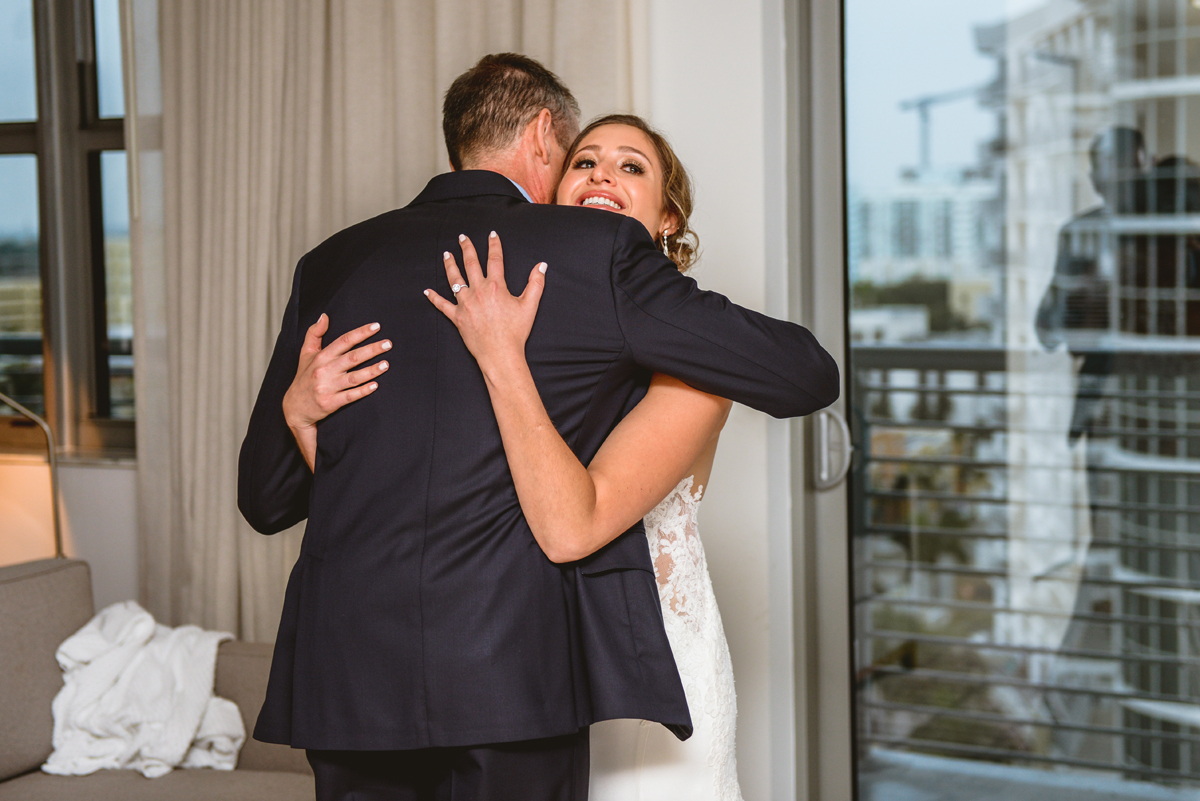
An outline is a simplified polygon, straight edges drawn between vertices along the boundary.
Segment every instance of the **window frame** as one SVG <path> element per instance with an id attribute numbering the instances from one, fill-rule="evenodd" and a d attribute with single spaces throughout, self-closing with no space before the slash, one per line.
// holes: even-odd
<path id="1" fill-rule="evenodd" d="M 43 311 L 42 338 L 45 415 L 54 430 L 59 451 L 67 456 L 128 458 L 135 455 L 135 421 L 109 418 L 108 353 L 104 250 L 99 159 L 101 151 L 125 151 L 124 118 L 100 118 L 92 0 L 32 0 L 37 90 L 37 122 L 0 124 L 0 154 L 29 153 L 38 158 L 39 258 Z M 0 424 L 0 452 L 44 450 L 40 432 L 12 419 Z"/>

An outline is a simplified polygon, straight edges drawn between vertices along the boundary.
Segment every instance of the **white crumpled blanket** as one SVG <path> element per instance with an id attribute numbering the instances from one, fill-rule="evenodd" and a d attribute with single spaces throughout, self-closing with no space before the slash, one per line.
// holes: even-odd
<path id="1" fill-rule="evenodd" d="M 149 778 L 165 775 L 178 766 L 233 770 L 246 733 L 236 704 L 213 695 L 216 654 L 219 643 L 233 638 L 229 633 L 206 631 L 194 626 L 171 628 L 156 624 L 152 616 L 133 601 L 111 604 L 62 644 L 55 655 L 64 673 L 64 687 L 53 700 L 53 752 L 41 770 L 58 775 L 86 775 L 105 768 L 133 768 Z"/>

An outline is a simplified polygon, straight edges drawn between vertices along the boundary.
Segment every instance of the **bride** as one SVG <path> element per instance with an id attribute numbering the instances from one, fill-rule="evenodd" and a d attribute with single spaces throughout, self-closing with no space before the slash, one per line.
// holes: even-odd
<path id="1" fill-rule="evenodd" d="M 667 633 L 682 680 L 694 726 L 693 737 L 682 742 L 660 725 L 634 720 L 602 721 L 591 726 L 591 798 L 597 801 L 741 801 L 735 758 L 736 706 L 730 657 L 697 526 L 697 510 L 710 476 L 718 440 L 731 404 L 664 375 L 654 375 L 645 398 L 612 432 L 587 468 L 578 461 L 548 418 L 525 360 L 524 345 L 534 322 L 541 284 L 534 281 L 521 297 L 512 297 L 504 281 L 500 237 L 490 236 L 485 277 L 470 239 L 462 241 L 465 278 L 450 253 L 445 264 L 450 285 L 465 285 L 450 303 L 431 290 L 426 296 L 454 323 L 484 374 L 523 512 L 534 534 L 551 527 L 570 530 L 588 553 L 600 549 L 643 516 Z M 585 126 L 569 150 L 555 201 L 635 217 L 682 271 L 695 260 L 697 239 L 687 223 L 692 207 L 690 179 L 667 141 L 641 118 L 610 114 Z M 374 391 L 387 362 L 352 370 L 391 347 L 387 340 L 355 348 L 378 331 L 365 325 L 322 349 L 320 339 L 329 326 L 324 316 L 308 331 L 296 379 L 284 400 L 284 413 L 311 467 L 315 455 L 316 420 Z M 545 279 L 553 284 L 552 264 Z"/>

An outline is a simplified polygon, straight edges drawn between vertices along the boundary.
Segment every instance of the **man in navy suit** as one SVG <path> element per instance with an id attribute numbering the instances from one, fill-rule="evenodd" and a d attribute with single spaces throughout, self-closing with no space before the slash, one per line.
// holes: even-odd
<path id="1" fill-rule="evenodd" d="M 555 564 L 539 549 L 522 514 L 482 375 L 454 327 L 421 294 L 426 287 L 445 287 L 442 253 L 456 249 L 460 233 L 480 243 L 495 229 L 513 266 L 547 261 L 554 269 L 525 351 L 548 414 L 584 465 L 591 460 L 610 431 L 642 398 L 654 371 L 672 375 L 704 391 L 783 417 L 806 414 L 830 404 L 840 391 L 837 366 L 806 329 L 741 308 L 680 274 L 635 218 L 550 204 L 578 123 L 576 101 L 556 77 L 531 59 L 502 53 L 486 57 L 453 83 L 444 101 L 444 131 L 454 172 L 435 177 L 413 203 L 337 233 L 300 259 L 278 340 L 243 444 L 239 469 L 239 506 L 252 527 L 269 535 L 309 518 L 300 557 L 289 580 L 268 691 L 254 737 L 308 749 L 320 798 L 584 801 L 587 794 L 589 724 L 606 718 L 658 720 L 684 738 L 692 731 L 687 705 L 665 632 L 645 534 L 640 524 L 579 563 Z M 322 420 L 313 471 L 303 460 L 284 419 L 281 402 L 295 374 L 305 331 L 325 311 L 332 337 L 375 320 L 395 344 L 376 392 Z M 507 279 L 515 295 L 524 289 L 519 269 Z"/>

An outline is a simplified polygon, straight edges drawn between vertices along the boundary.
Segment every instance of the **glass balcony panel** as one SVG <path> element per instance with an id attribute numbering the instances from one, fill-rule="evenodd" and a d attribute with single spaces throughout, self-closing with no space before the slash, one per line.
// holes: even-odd
<path id="1" fill-rule="evenodd" d="M 1200 108 L 1192 53 L 1196 6 L 1189 1 L 931 0 L 920 13 L 886 0 L 845 0 L 846 214 L 852 420 L 858 455 L 851 488 L 858 788 L 863 799 L 940 798 L 1081 799 L 1193 799 L 1200 794 L 1200 450 Z"/>

